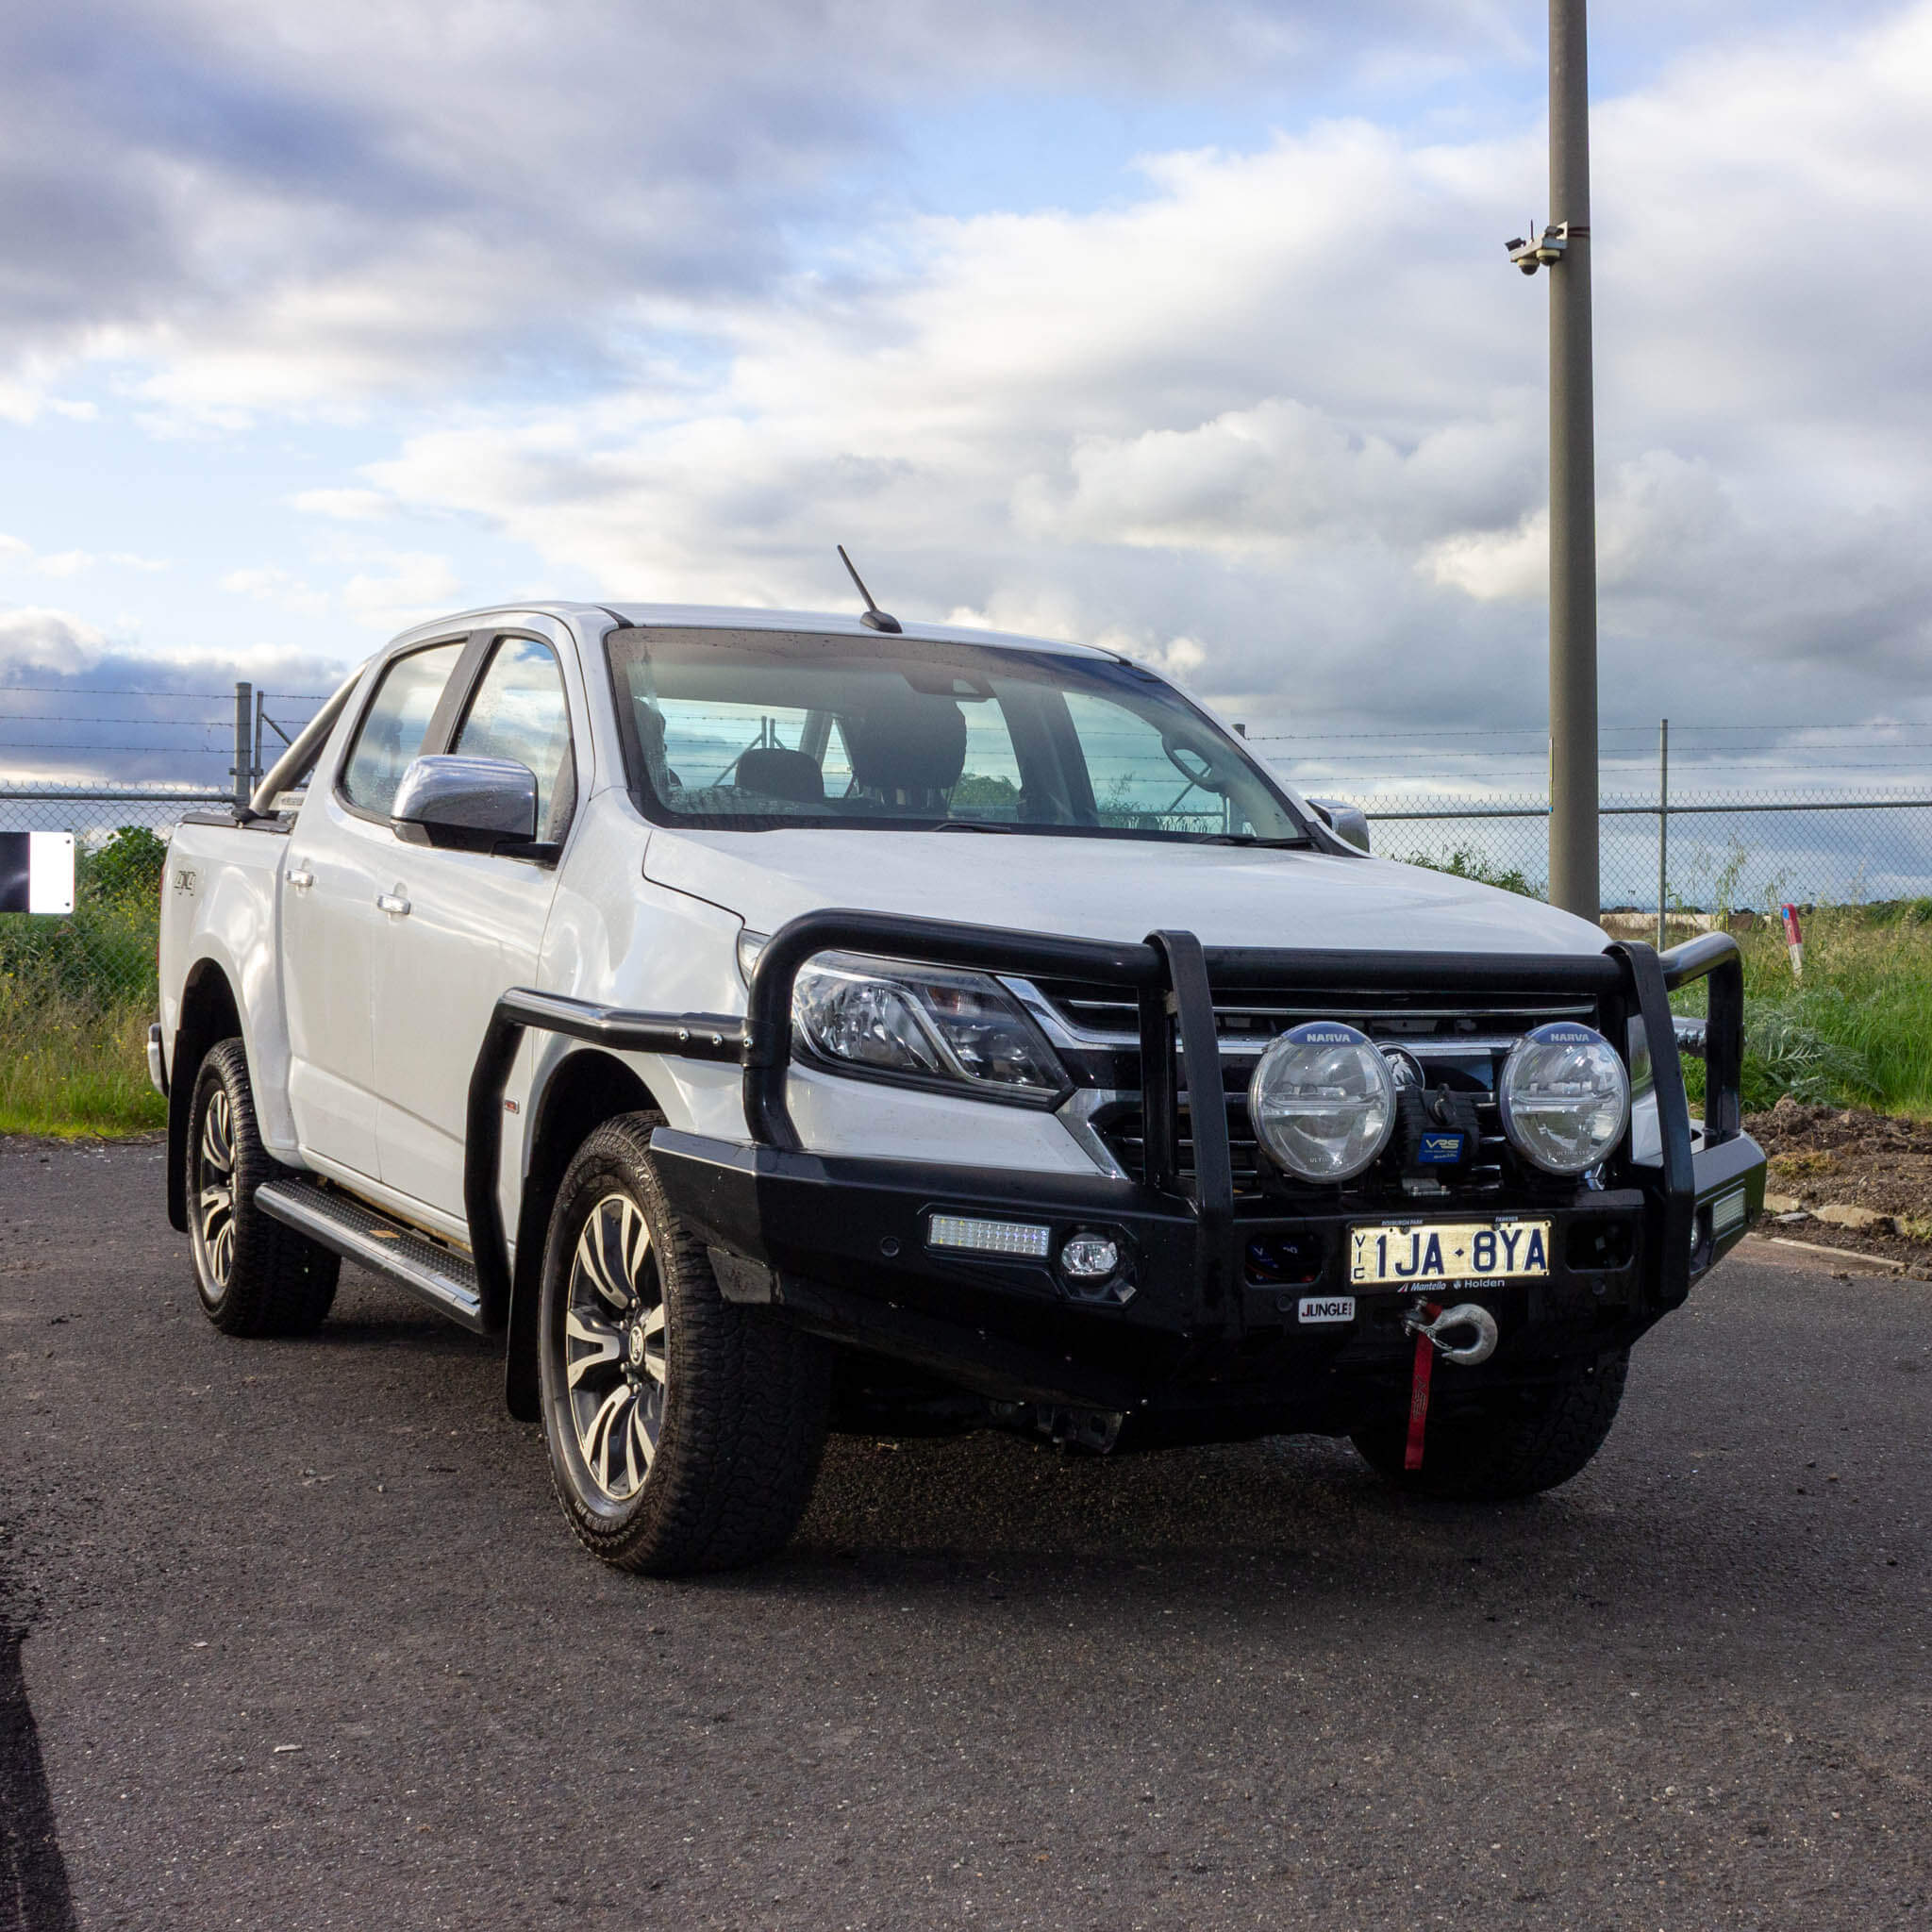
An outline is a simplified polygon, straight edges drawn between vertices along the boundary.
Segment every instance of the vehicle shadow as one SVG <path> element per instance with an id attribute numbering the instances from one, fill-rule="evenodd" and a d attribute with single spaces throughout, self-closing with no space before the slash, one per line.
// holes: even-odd
<path id="1" fill-rule="evenodd" d="M 362 1270 L 344 1266 L 335 1304 L 323 1326 L 300 1341 L 304 1349 L 366 1350 L 372 1348 L 403 1348 L 427 1356 L 500 1362 L 503 1349 L 502 1338 L 480 1337 L 461 1328 L 407 1292 Z"/>
<path id="2" fill-rule="evenodd" d="M 1345 1441 L 1299 1436 L 1102 1460 L 1076 1459 L 1018 1439 L 985 1434 L 941 1442 L 834 1439 L 807 1521 L 779 1563 L 713 1587 L 816 1595 L 851 1590 L 855 1568 L 905 1594 L 929 1591 L 934 1606 L 964 1591 L 1017 1603 L 1034 1596 L 1109 1620 L 1110 1607 L 1146 1601 L 1245 1609 L 1291 1607 L 1298 1616 L 1327 1604 L 1348 1616 L 1373 1601 L 1377 1621 L 1463 1607 L 1487 1622 L 1581 1616 L 1595 1629 L 1648 1624 L 1683 1601 L 1697 1601 L 1707 1618 L 1824 1613 L 1852 1587 L 1908 1606 L 1921 1565 L 1874 1569 L 1850 1586 L 1838 1557 L 1792 1538 L 1782 1501 L 1747 1479 L 1692 1484 L 1642 1460 L 1641 1440 L 1625 1458 L 1607 1451 L 1585 1474 L 1552 1493 L 1512 1504 L 1445 1504 L 1399 1493 L 1373 1474 Z M 1846 1498 L 1839 1539 L 1884 1543 L 1886 1511 Z"/>

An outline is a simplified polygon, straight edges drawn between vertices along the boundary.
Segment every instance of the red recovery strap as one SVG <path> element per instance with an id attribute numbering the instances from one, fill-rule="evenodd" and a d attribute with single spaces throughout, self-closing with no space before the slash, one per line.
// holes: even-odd
<path id="1" fill-rule="evenodd" d="M 1416 1337 L 1410 1408 L 1404 1467 L 1407 1472 L 1418 1471 L 1423 1467 L 1424 1438 L 1435 1348 L 1428 1336 L 1419 1332 Z M 1431 1322 L 1441 1312 L 1440 1305 L 1429 1302 L 1423 1305 L 1423 1311 Z"/>

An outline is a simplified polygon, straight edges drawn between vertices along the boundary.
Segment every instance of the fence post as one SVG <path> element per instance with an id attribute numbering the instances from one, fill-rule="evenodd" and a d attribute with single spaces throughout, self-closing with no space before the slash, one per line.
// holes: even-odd
<path id="1" fill-rule="evenodd" d="M 235 687 L 233 794 L 235 808 L 238 813 L 246 809 L 252 794 L 254 713 L 255 709 L 252 686 L 248 681 L 238 681 Z"/>
<path id="2" fill-rule="evenodd" d="M 1668 819 L 1668 718 L 1660 720 L 1659 740 L 1658 844 L 1657 947 L 1659 952 L 1666 950 Z"/>

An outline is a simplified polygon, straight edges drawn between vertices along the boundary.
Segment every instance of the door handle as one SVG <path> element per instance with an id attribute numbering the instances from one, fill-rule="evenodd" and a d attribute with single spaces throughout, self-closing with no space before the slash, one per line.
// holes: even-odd
<path id="1" fill-rule="evenodd" d="M 286 875 L 287 883 L 294 890 L 305 891 L 314 884 L 314 874 L 303 866 L 298 869 L 291 869 Z"/>
<path id="2" fill-rule="evenodd" d="M 400 893 L 378 892 L 375 902 L 379 909 L 389 914 L 401 916 L 408 914 L 411 908 L 410 900 Z"/>

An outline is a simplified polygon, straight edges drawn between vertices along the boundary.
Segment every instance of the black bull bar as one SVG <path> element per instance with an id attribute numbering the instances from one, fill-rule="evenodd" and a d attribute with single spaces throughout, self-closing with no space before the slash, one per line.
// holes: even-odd
<path id="1" fill-rule="evenodd" d="M 785 1193 L 795 1226 L 801 1200 L 836 1211 L 841 1171 L 891 1187 L 901 1162 L 849 1162 L 806 1155 L 788 1106 L 793 979 L 807 959 L 822 952 L 849 949 L 937 965 L 1032 976 L 1062 974 L 1131 991 L 1138 1006 L 1146 1166 L 1141 1183 L 1106 1182 L 974 1171 L 1018 1208 L 1051 1191 L 1077 1200 L 1105 1196 L 1110 1212 L 1145 1212 L 1191 1253 L 1197 1307 L 1208 1325 L 1233 1324 L 1241 1259 L 1225 1108 L 1191 1108 L 1192 1191 L 1182 1188 L 1177 1060 L 1191 1094 L 1220 1094 L 1224 1085 L 1212 994 L 1247 989 L 1467 995 L 1540 992 L 1594 1000 L 1607 1035 L 1624 1054 L 1630 1017 L 1641 1017 L 1649 1042 L 1661 1135 L 1661 1167 L 1631 1167 L 1643 1204 L 1644 1249 L 1656 1261 L 1647 1297 L 1656 1313 L 1679 1306 L 1721 1244 L 1698 1236 L 1699 1202 L 1761 1170 L 1762 1157 L 1741 1129 L 1742 976 L 1738 946 L 1727 934 L 1707 934 L 1661 955 L 1641 942 L 1617 942 L 1593 955 L 1479 955 L 1204 947 L 1191 932 L 1158 930 L 1139 943 L 1114 943 L 853 910 L 824 910 L 791 921 L 767 943 L 752 973 L 746 1016 L 630 1011 L 521 988 L 499 999 L 473 1072 L 468 1097 L 465 1202 L 486 1330 L 500 1331 L 511 1319 L 511 1272 L 499 1203 L 504 1087 L 525 1030 L 548 1031 L 608 1049 L 741 1066 L 749 1149 L 661 1129 L 657 1139 L 672 1171 L 696 1163 L 750 1195 Z M 1700 977 L 1709 982 L 1704 1037 L 1684 1041 L 1707 1065 L 1703 1144 L 1695 1146 L 1668 995 Z M 520 1295 L 516 1327 L 534 1318 Z M 703 1200 L 686 1180 L 673 1194 Z"/>

